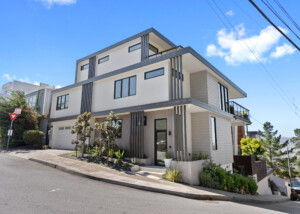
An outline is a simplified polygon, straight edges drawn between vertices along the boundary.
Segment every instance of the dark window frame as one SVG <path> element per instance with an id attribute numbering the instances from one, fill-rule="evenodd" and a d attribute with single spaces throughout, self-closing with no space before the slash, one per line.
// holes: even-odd
<path id="1" fill-rule="evenodd" d="M 82 70 L 80 71 L 87 69 L 89 69 L 89 63 L 82 65 L 80 69 Z M 87 66 L 87 68 L 84 67 Z"/>
<path id="2" fill-rule="evenodd" d="M 159 119 L 154 119 L 154 135 L 155 133 L 154 140 L 154 153 L 155 153 L 154 155 L 155 165 L 159 164 L 157 162 L 157 133 L 160 132 L 166 133 L 166 152 L 168 152 L 168 119 L 166 118 L 157 118 Z M 166 129 L 157 129 L 156 121 L 158 121 L 159 120 L 165 120 L 166 122 Z"/>
<path id="3" fill-rule="evenodd" d="M 214 122 L 214 128 L 213 126 L 214 130 L 214 134 L 215 142 L 212 142 L 212 149 L 214 150 L 218 150 L 218 145 L 217 141 L 218 143 L 217 136 L 217 128 L 216 128 L 217 126 L 216 121 L 216 117 L 212 116 L 211 116 L 210 120 L 211 120 L 210 122 L 212 123 L 212 118 Z M 211 138 L 212 136 L 212 129 L 211 131 Z M 212 125 L 211 123 L 211 128 L 212 126 Z"/>
<path id="4" fill-rule="evenodd" d="M 141 49 L 141 44 L 142 43 L 138 43 L 134 45 L 128 47 L 128 53 L 133 52 L 139 49 Z M 130 49 L 136 46 L 140 45 L 138 46 L 140 46 L 139 48 L 132 50 Z"/>
<path id="5" fill-rule="evenodd" d="M 228 88 L 219 82 L 218 83 L 219 99 L 220 105 L 220 109 L 226 112 L 229 112 L 229 99 Z"/>
<path id="6" fill-rule="evenodd" d="M 69 105 L 69 94 L 63 94 L 65 95 L 58 96 L 57 99 L 56 106 L 56 110 L 61 110 L 68 109 Z M 64 106 L 62 109 L 62 99 L 64 96 Z"/>
<path id="7" fill-rule="evenodd" d="M 106 56 L 99 59 L 98 60 L 98 64 L 101 64 L 106 62 L 109 61 L 109 55 Z M 99 62 L 104 59 L 107 58 L 107 60 L 102 62 Z"/>
<path id="8" fill-rule="evenodd" d="M 144 74 L 144 80 L 155 78 L 160 76 L 164 76 L 165 73 L 164 68 L 163 66 L 162 68 L 160 68 L 146 72 Z M 145 76 L 149 73 L 154 72 L 162 69 L 163 70 L 163 74 L 162 74 L 148 78 Z"/>
<path id="9" fill-rule="evenodd" d="M 138 43 L 134 45 L 128 47 L 128 53 L 133 52 L 139 49 L 141 49 L 141 44 L 142 43 Z M 149 43 L 149 50 L 152 50 L 156 55 L 159 51 L 160 50 L 153 45 Z M 130 49 L 136 46 L 140 45 L 138 46 L 140 46 L 139 48 L 132 50 Z"/>
<path id="10" fill-rule="evenodd" d="M 114 81 L 114 99 L 118 99 L 127 97 L 136 95 L 136 83 L 135 86 L 135 92 L 134 94 L 130 94 L 130 81 L 131 83 L 130 79 L 134 77 L 135 79 L 135 83 L 137 82 L 136 79 L 136 75 L 134 75 L 129 77 L 128 77 Z M 128 79 L 128 96 L 122 96 L 123 92 L 122 94 L 123 88 L 123 80 L 126 80 L 124 79 Z M 121 87 L 120 85 L 121 90 L 120 93 L 120 97 L 116 97 L 116 83 L 120 81 L 121 83 Z"/>

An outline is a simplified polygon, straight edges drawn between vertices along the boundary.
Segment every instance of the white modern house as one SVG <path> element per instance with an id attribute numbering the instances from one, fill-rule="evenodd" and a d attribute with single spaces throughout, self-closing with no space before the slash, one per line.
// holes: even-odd
<path id="1" fill-rule="evenodd" d="M 76 61 L 75 78 L 74 84 L 52 91 L 50 118 L 51 125 L 50 144 L 51 148 L 73 149 L 71 142 L 75 137 L 70 130 L 79 114 L 86 112 L 92 112 L 92 124 L 97 121 L 103 121 L 111 109 L 118 114 L 122 125 L 122 134 L 117 140 L 118 146 L 124 148 L 130 156 L 140 159 L 147 159 L 147 163 L 153 165 L 162 165 L 165 152 L 171 153 L 173 159 L 180 161 L 191 161 L 193 155 L 202 152 L 209 155 L 213 161 L 230 170 L 232 169 L 233 155 L 238 153 L 238 142 L 246 133 L 246 126 L 251 123 L 248 116 L 250 111 L 233 101 L 231 99 L 246 98 L 246 93 L 194 50 L 190 47 L 184 47 L 176 45 L 156 30 L 151 28 Z"/>

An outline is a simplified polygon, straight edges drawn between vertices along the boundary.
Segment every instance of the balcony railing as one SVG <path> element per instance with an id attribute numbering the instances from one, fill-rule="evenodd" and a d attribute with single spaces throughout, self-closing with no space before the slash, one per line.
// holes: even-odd
<path id="1" fill-rule="evenodd" d="M 166 54 L 179 50 L 183 48 L 180 44 L 179 46 L 173 47 L 169 49 L 159 52 L 155 54 L 150 55 L 149 58 L 150 59 L 158 57 L 163 55 Z"/>
<path id="2" fill-rule="evenodd" d="M 250 121 L 249 116 L 249 111 L 248 109 L 233 101 L 230 101 L 229 104 L 229 112 L 234 115 L 238 116 L 240 118 L 244 119 L 248 121 Z"/>

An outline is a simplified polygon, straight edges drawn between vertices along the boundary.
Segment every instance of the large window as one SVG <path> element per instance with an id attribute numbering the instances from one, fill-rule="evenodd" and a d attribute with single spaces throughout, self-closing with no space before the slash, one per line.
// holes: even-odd
<path id="1" fill-rule="evenodd" d="M 101 57 L 98 61 L 98 64 L 105 63 L 103 62 L 109 61 L 109 56 L 110 55 L 106 56 L 102 58 Z"/>
<path id="2" fill-rule="evenodd" d="M 81 66 L 81 70 L 84 70 L 89 68 L 89 64 L 88 63 L 86 64 Z"/>
<path id="3" fill-rule="evenodd" d="M 115 99 L 124 97 L 131 96 L 136 94 L 136 76 L 131 76 L 133 77 L 126 78 L 119 80 L 115 81 L 114 96 Z"/>
<path id="4" fill-rule="evenodd" d="M 216 119 L 215 117 L 211 117 L 211 134 L 212 148 L 213 150 L 217 150 L 217 134 L 216 130 L 217 132 L 216 125 Z"/>
<path id="5" fill-rule="evenodd" d="M 152 70 L 154 71 L 145 72 L 145 79 L 148 79 L 164 75 L 164 68 L 159 68 L 161 69 Z"/>
<path id="6" fill-rule="evenodd" d="M 228 88 L 219 83 L 218 84 L 219 97 L 220 109 L 224 111 L 229 112 L 229 105 L 228 92 Z"/>
<path id="7" fill-rule="evenodd" d="M 69 104 L 69 94 L 65 94 L 67 95 L 64 95 L 57 97 L 57 101 L 56 110 L 58 110 L 67 109 Z"/>

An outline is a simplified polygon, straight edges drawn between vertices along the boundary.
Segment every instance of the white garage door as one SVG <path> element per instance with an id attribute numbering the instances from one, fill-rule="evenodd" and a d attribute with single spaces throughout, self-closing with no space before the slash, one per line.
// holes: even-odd
<path id="1" fill-rule="evenodd" d="M 72 140 L 76 139 L 76 134 L 71 134 L 71 126 L 59 126 L 56 131 L 57 132 L 57 136 L 55 138 L 55 148 L 62 149 L 74 149 L 74 145 L 72 144 Z"/>

